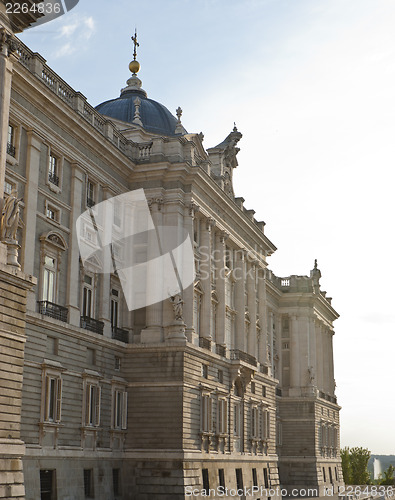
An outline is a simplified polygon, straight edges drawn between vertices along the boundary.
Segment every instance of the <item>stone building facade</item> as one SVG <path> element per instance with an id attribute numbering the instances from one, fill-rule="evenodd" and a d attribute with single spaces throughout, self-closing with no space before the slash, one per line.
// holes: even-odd
<path id="1" fill-rule="evenodd" d="M 343 483 L 339 450 L 339 407 L 336 401 L 332 351 L 333 323 L 338 316 L 326 294 L 319 288 L 320 273 L 316 263 L 309 276 L 276 277 L 268 267 L 268 258 L 277 249 L 264 233 L 264 227 L 233 193 L 233 177 L 241 134 L 235 127 L 220 145 L 205 149 L 202 134 L 187 133 L 181 122 L 181 109 L 175 118 L 165 107 L 147 97 L 132 63 L 133 74 L 120 96 L 95 108 L 48 67 L 43 57 L 16 41 L 11 51 L 12 29 L 3 19 L 8 42 L 2 44 L 1 77 L 9 90 L 1 95 L 1 192 L 4 203 L 13 197 L 19 204 L 22 222 L 17 229 L 18 263 L 10 239 L 1 243 L 0 386 L 0 498 L 52 499 L 182 499 L 193 490 L 200 499 L 209 488 L 295 488 L 336 486 Z M 179 244 L 189 234 L 193 252 L 194 281 L 180 293 L 180 310 L 169 298 L 130 312 L 116 265 L 109 273 L 98 255 L 81 262 L 76 222 L 83 213 L 93 213 L 97 205 L 137 189 L 143 189 L 155 227 L 173 227 Z M 121 270 L 127 247 L 112 246 L 112 258 Z M 128 220 L 114 210 L 112 224 L 120 229 Z M 83 228 L 86 239 L 96 237 Z M 250 498 L 263 498 L 261 490 Z"/>

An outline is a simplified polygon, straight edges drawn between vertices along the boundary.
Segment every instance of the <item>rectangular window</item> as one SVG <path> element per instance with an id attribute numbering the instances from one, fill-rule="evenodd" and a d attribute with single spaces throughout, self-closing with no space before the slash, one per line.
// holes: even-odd
<path id="1" fill-rule="evenodd" d="M 57 496 L 56 477 L 56 470 L 47 470 L 43 469 L 45 470 L 40 470 L 40 500 L 56 500 Z"/>
<path id="2" fill-rule="evenodd" d="M 85 498 L 94 498 L 94 491 L 93 474 L 93 470 L 91 469 L 84 469 L 84 490 Z"/>
<path id="3" fill-rule="evenodd" d="M 225 488 L 225 480 L 224 469 L 220 469 L 218 470 L 219 486 Z"/>
<path id="4" fill-rule="evenodd" d="M 202 395 L 201 400 L 201 427 L 203 432 L 211 432 L 212 424 L 212 401 L 209 395 Z"/>
<path id="5" fill-rule="evenodd" d="M 219 369 L 218 370 L 217 376 L 219 383 L 223 384 L 221 383 L 223 383 L 223 370 Z"/>
<path id="6" fill-rule="evenodd" d="M 266 440 L 270 438 L 270 413 L 268 410 L 264 410 L 263 412 L 262 410 L 262 436 L 264 440 Z"/>
<path id="7" fill-rule="evenodd" d="M 56 260 L 49 256 L 45 256 L 44 259 L 43 280 L 42 295 L 42 300 L 51 302 L 55 304 L 55 299 L 56 293 L 55 295 L 56 277 Z"/>
<path id="8" fill-rule="evenodd" d="M 90 275 L 85 275 L 83 285 L 82 308 L 82 316 L 92 318 L 93 314 L 93 279 Z"/>
<path id="9" fill-rule="evenodd" d="M 266 398 L 266 386 L 262 386 L 262 397 Z"/>
<path id="10" fill-rule="evenodd" d="M 241 405 L 240 403 L 236 403 L 235 405 L 234 403 L 234 435 L 237 437 L 241 436 L 242 432 L 242 420 L 241 409 Z"/>
<path id="11" fill-rule="evenodd" d="M 60 422 L 61 418 L 61 410 L 62 388 L 62 382 L 60 376 L 46 375 L 45 380 L 45 397 L 44 420 L 46 422 L 52 422 L 56 423 Z"/>
<path id="12" fill-rule="evenodd" d="M 55 156 L 51 154 L 50 153 L 49 160 L 48 177 L 48 181 L 56 186 L 59 186 L 59 159 Z"/>
<path id="13" fill-rule="evenodd" d="M 4 189 L 4 193 L 10 195 L 15 188 L 15 186 L 11 183 L 7 181 L 5 181 Z"/>
<path id="14" fill-rule="evenodd" d="M 251 410 L 251 432 L 252 438 L 258 439 L 259 435 L 259 408 L 254 406 Z"/>
<path id="15" fill-rule="evenodd" d="M 113 485 L 113 492 L 114 496 L 118 496 L 121 495 L 120 480 L 120 469 L 118 468 L 114 469 L 112 469 Z"/>
<path id="16" fill-rule="evenodd" d="M 226 434 L 228 431 L 228 409 L 227 400 L 225 399 L 219 399 L 217 408 L 218 410 L 217 415 L 218 429 L 218 433 L 221 434 Z"/>
<path id="17" fill-rule="evenodd" d="M 326 482 L 326 474 L 325 467 L 322 468 L 323 472 L 323 480 L 325 484 Z"/>
<path id="18" fill-rule="evenodd" d="M 112 329 L 113 329 L 118 327 L 119 309 L 119 291 L 116 289 L 112 289 L 111 294 L 111 308 L 110 313 L 111 325 Z"/>
<path id="19" fill-rule="evenodd" d="M 115 356 L 114 359 L 114 368 L 116 371 L 120 371 L 121 367 L 121 358 L 117 356 Z"/>
<path id="20" fill-rule="evenodd" d="M 209 495 L 209 488 L 210 490 L 209 482 L 209 478 L 208 469 L 202 469 L 203 491 L 204 490 L 206 495 Z"/>
<path id="21" fill-rule="evenodd" d="M 101 394 L 101 390 L 100 386 L 96 384 L 88 383 L 86 386 L 86 400 L 85 417 L 85 421 L 86 425 L 91 426 L 100 426 L 100 414 Z"/>
<path id="22" fill-rule="evenodd" d="M 236 477 L 237 489 L 240 490 L 238 489 L 242 490 L 243 488 L 243 477 L 242 470 L 243 469 L 239 468 L 237 469 L 236 470 Z"/>
<path id="23" fill-rule="evenodd" d="M 252 469 L 252 474 L 253 486 L 258 486 L 257 473 L 256 467 Z"/>
<path id="24" fill-rule="evenodd" d="M 92 207 L 95 205 L 95 184 L 91 181 L 88 180 L 87 185 L 87 192 L 86 203 L 87 207 L 91 208 Z"/>
<path id="25" fill-rule="evenodd" d="M 113 408 L 114 414 L 113 420 L 115 429 L 127 429 L 127 395 L 128 397 L 127 391 L 123 390 L 114 390 Z"/>
<path id="26" fill-rule="evenodd" d="M 269 480 L 268 469 L 266 468 L 263 469 L 264 479 L 264 483 L 265 489 L 269 489 Z"/>
<path id="27" fill-rule="evenodd" d="M 95 349 L 89 348 L 87 348 L 87 364 L 90 365 L 96 365 L 96 353 Z"/>
<path id="28" fill-rule="evenodd" d="M 8 125 L 7 147 L 7 154 L 11 155 L 11 156 L 15 157 L 16 152 L 15 145 L 15 129 L 12 125 Z"/>
<path id="29" fill-rule="evenodd" d="M 202 364 L 202 377 L 206 379 L 208 379 L 208 365 L 204 364 Z"/>
<path id="30" fill-rule="evenodd" d="M 251 393 L 254 394 L 255 394 L 256 388 L 256 386 L 254 382 L 251 382 Z"/>

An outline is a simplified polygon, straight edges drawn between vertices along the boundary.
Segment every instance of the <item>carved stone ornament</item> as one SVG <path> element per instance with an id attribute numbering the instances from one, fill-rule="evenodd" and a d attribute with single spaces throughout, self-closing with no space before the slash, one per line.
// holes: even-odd
<path id="1" fill-rule="evenodd" d="M 19 226 L 22 222 L 20 218 L 20 205 L 22 198 L 18 199 L 15 195 L 16 193 L 14 192 L 5 199 L 4 204 L 1 215 L 0 236 L 0 240 L 5 242 L 9 242 L 16 243 L 16 237 L 17 231 Z"/>
<path id="2" fill-rule="evenodd" d="M 7 30 L 3 27 L 1 28 L 0 29 L 0 52 L 3 51 L 4 47 L 6 47 L 7 51 L 6 55 L 9 56 L 13 53 L 16 52 L 19 46 L 18 42 L 15 37 L 11 34 L 7 32 Z"/>
<path id="3" fill-rule="evenodd" d="M 170 300 L 172 304 L 174 315 L 174 319 L 177 321 L 183 321 L 183 306 L 184 302 L 180 294 L 174 294 L 176 295 L 170 297 Z"/>

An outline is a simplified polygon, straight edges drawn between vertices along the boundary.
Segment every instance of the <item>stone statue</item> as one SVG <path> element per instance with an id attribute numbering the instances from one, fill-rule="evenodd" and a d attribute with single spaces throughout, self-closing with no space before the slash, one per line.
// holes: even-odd
<path id="1" fill-rule="evenodd" d="M 180 294 L 174 294 L 176 295 L 170 297 L 170 300 L 172 304 L 175 318 L 175 320 L 179 321 L 183 321 L 183 306 L 184 302 Z"/>
<path id="2" fill-rule="evenodd" d="M 17 193 L 13 193 L 5 199 L 4 204 L 2 211 L 1 217 L 0 238 L 1 241 L 5 241 L 16 242 L 16 235 L 20 221 L 20 203 L 22 200 L 22 198 L 18 199 L 15 195 Z"/>
<path id="3" fill-rule="evenodd" d="M 317 259 L 315 259 L 314 265 L 314 269 L 310 272 L 310 276 L 312 280 L 312 284 L 314 293 L 319 294 L 320 289 L 320 285 L 319 281 L 321 277 L 321 273 L 319 269 L 318 270 Z"/>

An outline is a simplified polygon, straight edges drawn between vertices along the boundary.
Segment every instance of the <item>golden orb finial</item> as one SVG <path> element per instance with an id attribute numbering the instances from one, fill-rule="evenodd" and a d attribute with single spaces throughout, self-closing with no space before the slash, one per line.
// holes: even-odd
<path id="1" fill-rule="evenodd" d="M 140 63 L 136 60 L 137 52 L 137 47 L 139 47 L 139 44 L 137 40 L 137 29 L 135 29 L 135 34 L 131 38 L 134 44 L 133 61 L 130 62 L 129 66 L 129 70 L 135 75 L 140 69 Z"/>

